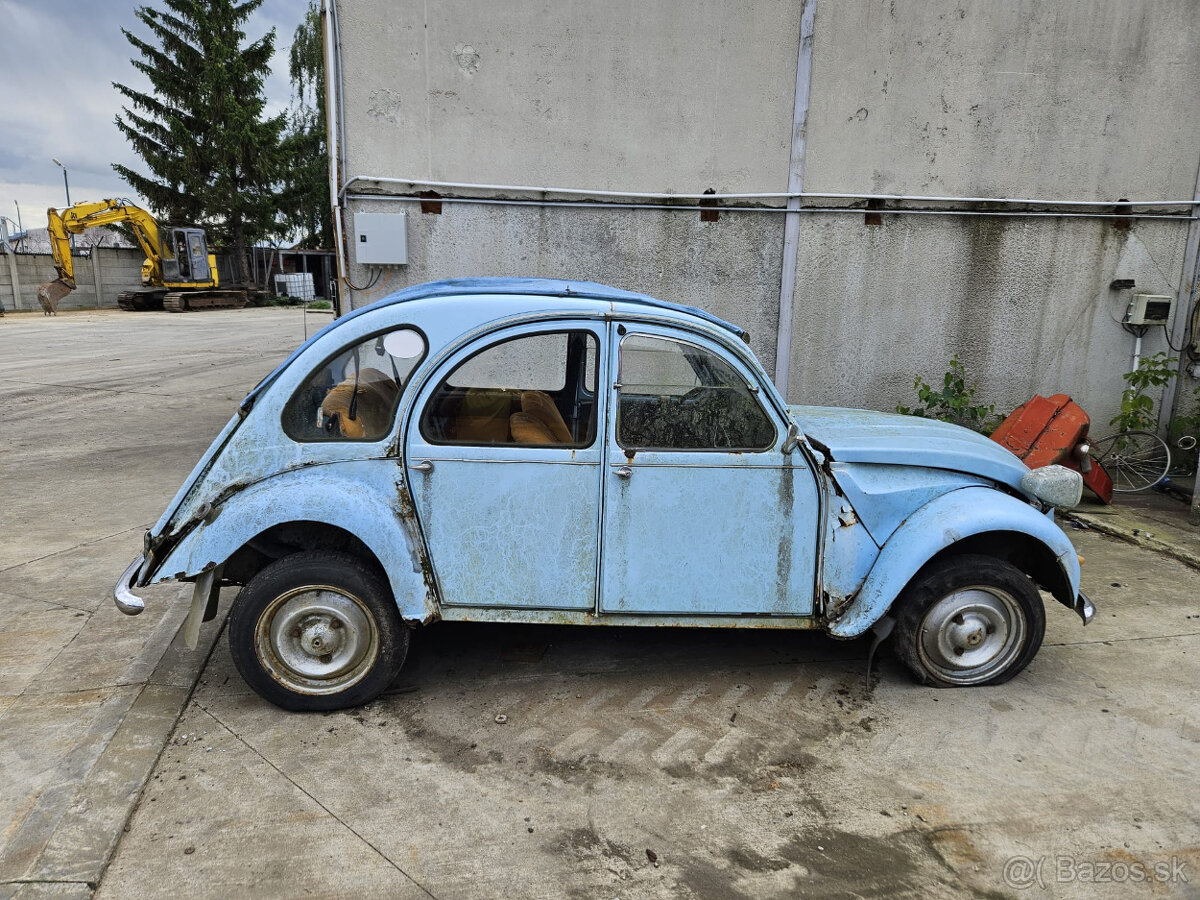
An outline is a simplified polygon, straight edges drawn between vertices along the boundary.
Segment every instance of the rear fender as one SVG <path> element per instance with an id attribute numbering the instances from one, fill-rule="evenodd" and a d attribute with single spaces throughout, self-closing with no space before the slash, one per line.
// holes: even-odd
<path id="1" fill-rule="evenodd" d="M 313 522 L 338 527 L 360 539 L 382 564 L 402 618 L 411 621 L 427 621 L 436 615 L 436 603 L 425 574 L 424 554 L 405 523 L 411 519 L 412 504 L 405 502 L 396 479 L 399 473 L 396 460 L 371 460 L 305 467 L 284 472 L 248 486 L 222 501 L 168 553 L 149 582 L 190 579 L 225 563 L 234 553 L 271 527 L 292 522 Z"/>
<path id="2" fill-rule="evenodd" d="M 886 541 L 862 588 L 849 604 L 832 615 L 826 627 L 832 635 L 844 638 L 859 636 L 886 614 L 894 601 L 917 572 L 933 557 L 969 537 L 995 532 L 1023 533 L 1043 545 L 1058 562 L 1058 583 L 1041 585 L 1069 608 L 1074 608 L 1079 589 L 1080 569 L 1077 553 L 1067 537 L 1051 518 L 1024 502 L 991 488 L 967 487 L 943 495 L 915 511 Z M 972 552 L 984 552 L 976 544 Z"/>

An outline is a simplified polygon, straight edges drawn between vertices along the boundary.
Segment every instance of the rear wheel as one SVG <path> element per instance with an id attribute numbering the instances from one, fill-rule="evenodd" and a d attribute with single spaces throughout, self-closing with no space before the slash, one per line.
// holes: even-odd
<path id="1" fill-rule="evenodd" d="M 963 555 L 947 559 L 917 576 L 896 603 L 896 648 L 899 655 L 921 682 L 944 687 L 997 684 L 1010 680 L 1030 662 L 1042 644 L 1045 625 L 1044 606 L 1036 586 L 1025 574 L 1007 562 L 989 556 Z"/>
<path id="2" fill-rule="evenodd" d="M 254 576 L 238 595 L 229 617 L 229 645 L 237 670 L 256 692 L 278 706 L 295 711 L 336 709 L 360 705 L 373 699 L 393 681 L 403 664 L 407 652 L 409 636 L 382 577 L 356 557 L 344 553 L 320 551 L 299 553 L 276 561 Z"/>

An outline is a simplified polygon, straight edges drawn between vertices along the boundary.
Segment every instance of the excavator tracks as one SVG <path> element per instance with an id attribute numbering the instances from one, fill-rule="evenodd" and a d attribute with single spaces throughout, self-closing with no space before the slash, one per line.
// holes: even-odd
<path id="1" fill-rule="evenodd" d="M 169 312 L 180 312 L 210 309 L 226 309 L 241 308 L 247 305 L 246 290 L 201 290 L 199 291 L 169 291 L 162 298 L 162 308 Z"/>
<path id="2" fill-rule="evenodd" d="M 144 289 L 120 292 L 116 298 L 121 309 L 129 311 L 154 311 L 163 309 L 163 299 L 166 291 L 161 289 Z"/>

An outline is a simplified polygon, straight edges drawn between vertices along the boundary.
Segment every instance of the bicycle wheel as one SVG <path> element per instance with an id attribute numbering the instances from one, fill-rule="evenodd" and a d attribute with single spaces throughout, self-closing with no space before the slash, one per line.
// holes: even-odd
<path id="1" fill-rule="evenodd" d="M 1117 434 L 1103 439 L 1092 444 L 1092 457 L 1099 462 L 1112 479 L 1114 492 L 1138 492 L 1152 487 L 1164 478 L 1169 470 L 1171 457 L 1168 445 L 1156 435 L 1143 431 L 1131 431 Z"/>

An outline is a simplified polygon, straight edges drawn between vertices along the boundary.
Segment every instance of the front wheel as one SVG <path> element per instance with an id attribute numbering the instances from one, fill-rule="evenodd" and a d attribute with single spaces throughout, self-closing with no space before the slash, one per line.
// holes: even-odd
<path id="1" fill-rule="evenodd" d="M 229 616 L 229 644 L 235 666 L 248 684 L 265 699 L 285 709 L 296 711 L 332 710 L 360 705 L 377 697 L 397 676 L 407 653 L 409 635 L 383 578 L 355 556 L 338 552 L 316 551 L 293 554 L 273 562 L 252 578 L 238 594 Z"/>
<path id="2" fill-rule="evenodd" d="M 1025 574 L 1007 562 L 989 556 L 963 555 L 947 559 L 918 575 L 896 602 L 896 647 L 898 655 L 922 682 L 942 687 L 999 684 L 1011 679 L 1033 659 L 1042 643 L 1045 626 L 1044 606 L 1036 586 Z"/>

